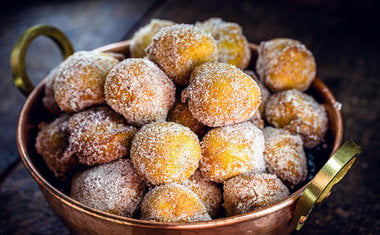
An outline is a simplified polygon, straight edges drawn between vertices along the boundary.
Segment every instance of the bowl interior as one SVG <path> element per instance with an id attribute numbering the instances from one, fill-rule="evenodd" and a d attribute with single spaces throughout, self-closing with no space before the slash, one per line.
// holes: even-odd
<path id="1" fill-rule="evenodd" d="M 175 224 L 166 224 L 157 222 L 143 221 L 137 219 L 122 217 L 87 207 L 72 199 L 68 196 L 70 191 L 70 184 L 58 181 L 47 167 L 42 158 L 36 151 L 35 147 L 35 140 L 38 130 L 39 123 L 44 122 L 49 122 L 57 118 L 43 107 L 42 100 L 44 93 L 44 79 L 33 91 L 27 99 L 21 111 L 17 128 L 17 143 L 22 161 L 35 180 L 39 183 L 40 187 L 46 189 L 57 197 L 59 197 L 63 203 L 72 204 L 90 211 L 94 211 L 102 216 L 114 219 L 121 222 L 136 223 L 155 226 L 155 225 L 176 226 Z M 343 134 L 343 126 L 340 111 L 337 106 L 335 98 L 324 84 L 318 79 L 316 79 L 307 93 L 311 94 L 318 102 L 324 104 L 329 116 L 329 128 L 324 142 L 315 148 L 306 150 L 308 161 L 308 175 L 306 181 L 296 186 L 296 188 L 291 190 L 291 195 L 282 201 L 268 207 L 242 215 L 227 217 L 205 222 L 187 223 L 182 226 L 193 227 L 199 225 L 203 225 L 219 223 L 232 223 L 238 220 L 248 220 L 271 212 L 271 207 L 278 207 L 288 205 L 296 201 L 305 188 L 307 184 L 314 176 L 324 164 L 331 155 L 341 145 Z M 98 51 L 122 53 L 129 58 L 129 41 L 124 41 L 96 49 Z M 249 44 L 252 50 L 252 58 L 248 69 L 255 70 L 256 52 L 257 46 L 253 44 Z"/>

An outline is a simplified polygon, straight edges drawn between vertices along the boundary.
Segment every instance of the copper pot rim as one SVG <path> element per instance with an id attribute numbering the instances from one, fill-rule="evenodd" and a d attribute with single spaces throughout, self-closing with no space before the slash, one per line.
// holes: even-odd
<path id="1" fill-rule="evenodd" d="M 26 133 L 27 114 L 30 112 L 31 108 L 36 101 L 38 96 L 42 92 L 46 79 L 45 77 L 34 89 L 27 98 L 21 110 L 17 124 L 16 137 L 17 145 L 21 160 L 26 168 L 42 189 L 48 192 L 60 201 L 70 207 L 89 215 L 121 224 L 140 227 L 149 228 L 181 229 L 188 230 L 217 227 L 241 223 L 263 217 L 276 211 L 291 205 L 296 202 L 310 183 L 310 181 L 302 187 L 287 197 L 283 200 L 266 207 L 246 213 L 238 215 L 215 219 L 208 221 L 203 221 L 187 223 L 167 223 L 136 219 L 117 215 L 89 207 L 73 199 L 60 191 L 50 184 L 34 165 L 27 151 L 27 148 L 24 140 L 27 138 Z M 336 99 L 326 85 L 320 79 L 316 78 L 313 83 L 312 86 L 319 90 L 327 101 L 332 105 L 334 113 L 337 118 L 336 122 L 337 126 L 336 133 L 330 156 L 340 147 L 343 139 L 343 122 L 341 113 L 339 108 L 334 106 Z M 121 50 L 129 47 L 130 42 L 128 40 L 111 44 L 95 49 L 97 51 L 109 52 L 117 49 Z M 249 43 L 250 50 L 256 51 L 258 46 L 252 43 Z"/>

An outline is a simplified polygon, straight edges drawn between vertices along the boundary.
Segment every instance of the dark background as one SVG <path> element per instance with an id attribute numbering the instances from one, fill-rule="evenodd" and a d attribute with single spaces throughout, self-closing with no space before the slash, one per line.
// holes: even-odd
<path id="1" fill-rule="evenodd" d="M 114 42 L 130 38 L 135 30 L 153 18 L 169 19 L 179 23 L 192 23 L 215 16 L 221 17 L 225 20 L 240 23 L 249 41 L 256 43 L 276 37 L 288 37 L 300 40 L 313 52 L 317 62 L 317 74 L 330 88 L 336 97 L 343 105 L 342 110 L 345 126 L 345 140 L 353 140 L 363 148 L 363 153 L 345 178 L 335 187 L 331 196 L 314 210 L 301 233 L 310 234 L 380 234 L 380 188 L 378 168 L 380 167 L 380 134 L 379 121 L 380 77 L 379 14 L 379 5 L 376 1 L 300 0 L 274 1 L 174 1 L 141 0 L 119 1 L 67 1 L 12 1 L 1 5 L 0 13 L 0 234 L 16 233 L 21 234 L 67 234 L 67 230 L 49 208 L 38 188 L 19 160 L 15 139 L 15 132 L 18 115 L 25 98 L 13 85 L 9 62 L 10 53 L 14 44 L 23 31 L 36 24 L 48 24 L 56 26 L 66 33 L 72 42 L 76 50 L 88 50 Z M 59 51 L 49 39 L 40 38 L 31 44 L 27 57 L 27 66 L 30 76 L 35 84 L 61 61 Z"/>

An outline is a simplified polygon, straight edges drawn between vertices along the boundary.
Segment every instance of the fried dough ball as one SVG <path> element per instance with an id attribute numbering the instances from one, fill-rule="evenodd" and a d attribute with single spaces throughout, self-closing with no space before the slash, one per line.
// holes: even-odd
<path id="1" fill-rule="evenodd" d="M 314 100 L 314 98 L 302 92 L 294 89 L 273 94 L 268 100 L 265 111 L 265 117 L 268 123 L 278 128 L 283 128 L 291 132 L 300 134 L 303 140 L 305 148 L 312 148 L 321 143 L 328 129 L 328 119 L 326 111 L 323 105 L 321 105 Z"/>
<path id="2" fill-rule="evenodd" d="M 228 216 L 242 214 L 257 209 L 262 208 L 282 200 L 288 196 L 289 192 L 287 188 L 276 175 L 264 173 L 247 173 L 235 177 L 225 182 L 223 189 L 224 189 L 223 197 L 224 201 L 223 205 L 226 210 Z"/>
<path id="3" fill-rule="evenodd" d="M 78 174 L 73 178 L 71 186 L 71 192 L 70 196 L 83 204 L 96 209 L 123 216 L 130 217 L 134 216 L 136 211 L 137 210 L 146 190 L 146 184 L 135 172 L 129 159 L 121 159 L 113 162 L 96 166 Z"/>
<path id="4" fill-rule="evenodd" d="M 66 115 L 56 119 L 50 123 L 41 123 L 39 126 L 40 130 L 37 135 L 36 140 L 35 146 L 37 151 L 43 158 L 45 162 L 48 167 L 54 174 L 57 178 L 64 181 L 69 180 L 79 164 L 78 160 L 72 152 L 68 150 L 68 139 L 69 135 L 66 131 L 68 117 L 70 116 Z"/>
<path id="5" fill-rule="evenodd" d="M 262 101 L 258 109 L 259 109 L 261 116 L 264 117 L 264 113 L 265 107 L 267 101 L 271 95 L 271 93 L 265 86 L 262 82 L 262 81 L 259 80 L 254 72 L 250 70 L 245 70 L 244 72 L 253 78 L 259 87 L 261 92 L 262 97 Z"/>
<path id="6" fill-rule="evenodd" d="M 197 169 L 201 155 L 200 144 L 197 136 L 188 128 L 179 124 L 171 122 L 156 122 L 144 126 L 137 132 L 132 142 L 130 156 L 137 173 L 144 178 L 150 183 L 154 185 L 159 185 L 174 182 L 182 182 L 190 177 L 194 172 Z"/>
<path id="7" fill-rule="evenodd" d="M 202 156 L 200 164 L 200 170 L 205 178 L 212 181 L 220 183 L 230 178 L 243 173 L 251 171 L 256 172 L 265 172 L 265 163 L 263 158 L 264 144 L 264 137 L 262 132 L 260 129 L 250 122 L 245 122 L 238 124 L 212 129 L 205 135 L 201 142 Z"/>
<path id="8" fill-rule="evenodd" d="M 137 130 L 136 128 L 128 125 L 125 121 L 122 116 L 116 113 L 107 107 L 97 107 L 99 108 L 94 108 L 74 114 L 69 121 L 68 129 L 70 133 L 69 142 L 69 149 L 76 153 L 80 163 L 87 165 L 95 165 L 116 160 L 128 155 L 132 139 Z"/>
<path id="9" fill-rule="evenodd" d="M 141 204 L 141 218 L 147 220 L 152 220 L 162 222 L 190 222 L 212 220 L 207 212 L 205 207 L 202 202 L 196 194 L 185 186 L 174 183 L 168 184 L 156 187 L 148 192 L 145 196 Z"/>
<path id="10" fill-rule="evenodd" d="M 252 117 L 252 116 L 259 106 L 262 98 L 261 97 L 260 89 L 254 80 L 252 79 L 241 70 L 234 66 L 224 63 L 215 62 L 213 63 L 205 63 L 195 68 L 191 75 L 189 86 L 182 92 L 182 103 L 188 102 L 188 106 L 190 111 L 196 119 L 205 125 L 215 127 L 229 125 L 245 121 Z"/>
<path id="11" fill-rule="evenodd" d="M 56 102 L 61 109 L 66 112 L 77 112 L 85 108 L 98 104 L 104 104 L 104 87 L 105 79 L 109 72 L 118 62 L 118 60 L 107 54 L 93 51 L 81 51 L 75 53 L 65 60 L 60 66 L 54 85 L 54 94 Z"/>
<path id="12" fill-rule="evenodd" d="M 276 92 L 294 88 L 303 91 L 307 90 L 312 82 L 315 78 L 316 70 L 316 64 L 312 53 L 301 43 L 295 40 L 282 38 L 278 38 L 263 42 L 261 42 L 258 51 L 258 57 L 256 65 L 256 71 L 267 87 L 268 87 L 274 92 Z"/>
<path id="13" fill-rule="evenodd" d="M 166 119 L 167 115 L 175 100 L 175 86 L 172 80 L 156 65 L 152 62 L 146 59 L 135 59 L 131 58 L 123 61 L 113 68 L 107 77 L 104 88 L 105 90 L 105 98 L 107 103 L 114 110 L 124 116 L 129 123 L 140 126 L 152 122 Z"/>
<path id="14" fill-rule="evenodd" d="M 187 180 L 182 183 L 195 193 L 196 193 L 203 203 L 208 213 L 211 217 L 215 217 L 219 214 L 221 210 L 222 200 L 222 194 L 221 189 L 219 189 L 216 183 L 207 180 L 202 176 L 200 171 L 196 170 L 192 176 Z"/>
<path id="15" fill-rule="evenodd" d="M 145 49 L 152 41 L 152 39 L 162 28 L 174 25 L 175 23 L 171 21 L 167 20 L 156 19 L 152 19 L 149 24 L 145 25 L 145 26 L 140 28 L 137 32 L 135 32 L 130 42 L 130 52 L 132 57 L 138 58 L 142 58 L 147 55 L 146 54 Z"/>
<path id="16" fill-rule="evenodd" d="M 219 61 L 222 62 L 231 64 L 243 69 L 247 67 L 251 57 L 251 52 L 248 46 L 247 40 L 243 34 L 240 25 L 236 24 L 237 23 L 226 22 L 219 18 L 211 18 L 203 22 L 197 22 L 196 26 L 202 29 L 206 32 L 211 34 L 213 38 L 217 41 L 218 53 Z"/>
<path id="17" fill-rule="evenodd" d="M 190 74 L 195 67 L 205 62 L 216 61 L 217 59 L 217 45 L 215 40 L 211 36 L 200 29 L 192 25 L 182 24 L 177 24 L 177 25 L 166 27 L 153 37 L 152 42 L 146 50 L 149 59 L 153 61 L 160 66 L 162 70 L 172 78 L 176 84 L 183 85 L 187 85 Z"/>
<path id="18" fill-rule="evenodd" d="M 51 113 L 55 114 L 59 114 L 61 111 L 61 110 L 55 100 L 54 95 L 54 86 L 55 80 L 58 74 L 59 68 L 59 66 L 55 68 L 48 74 L 45 84 L 45 88 L 44 89 L 45 95 L 43 99 L 42 100 L 43 104 L 47 110 L 48 109 Z"/>
<path id="19" fill-rule="evenodd" d="M 175 122 L 185 126 L 189 128 L 195 133 L 199 136 L 203 135 L 205 131 L 206 127 L 196 119 L 193 116 L 188 108 L 186 104 L 181 103 L 177 102 L 170 111 L 168 115 L 168 121 L 173 122 Z"/>
<path id="20" fill-rule="evenodd" d="M 268 173 L 274 174 L 282 180 L 287 185 L 292 188 L 299 183 L 305 180 L 307 175 L 307 161 L 303 146 L 302 138 L 297 134 L 292 134 L 284 129 L 280 129 L 271 127 L 266 127 L 263 131 L 265 139 L 265 144 L 264 159 L 266 163 Z"/>

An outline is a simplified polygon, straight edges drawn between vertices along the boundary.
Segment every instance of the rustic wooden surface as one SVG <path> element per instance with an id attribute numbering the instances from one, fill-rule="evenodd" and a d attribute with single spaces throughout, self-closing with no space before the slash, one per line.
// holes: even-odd
<path id="1" fill-rule="evenodd" d="M 331 89 L 343 106 L 342 110 L 345 121 L 345 140 L 352 140 L 362 146 L 363 153 L 343 181 L 335 187 L 331 196 L 315 209 L 301 233 L 310 234 L 380 234 L 380 185 L 377 172 L 380 165 L 380 131 L 379 127 L 380 87 L 380 47 L 376 35 L 379 27 L 375 1 L 359 1 L 352 5 L 344 1 L 326 1 L 320 0 L 308 1 L 298 0 L 276 1 L 269 3 L 265 1 L 252 2 L 248 1 L 215 1 L 207 0 L 190 2 L 146 0 L 134 1 L 70 1 L 42 1 L 38 3 L 13 1 L 0 10 L 0 187 L 0 234 L 67 234 L 67 230 L 49 208 L 37 185 L 29 175 L 19 160 L 15 140 L 15 130 L 18 114 L 25 99 L 13 86 L 9 64 L 9 55 L 14 43 L 22 32 L 29 27 L 36 24 L 49 24 L 59 27 L 69 36 L 76 50 L 84 50 L 94 48 L 130 37 L 137 28 L 145 24 L 152 18 L 164 18 L 179 22 L 191 23 L 216 16 L 241 24 L 249 41 L 257 43 L 275 37 L 286 37 L 295 38 L 305 43 L 313 52 L 316 58 L 318 67 L 318 75 Z M 48 39 L 37 39 L 29 50 L 27 64 L 29 73 L 35 84 L 52 68 L 60 61 L 59 52 Z"/>

